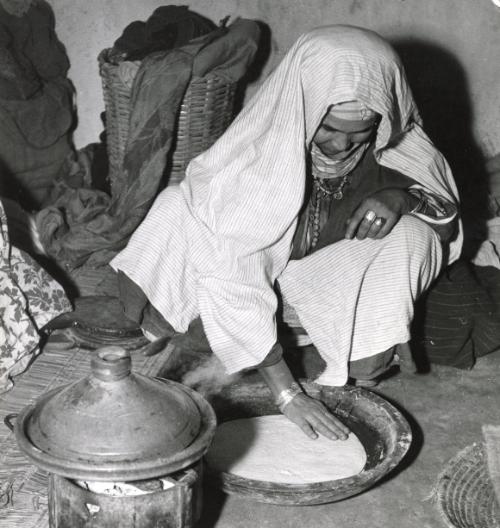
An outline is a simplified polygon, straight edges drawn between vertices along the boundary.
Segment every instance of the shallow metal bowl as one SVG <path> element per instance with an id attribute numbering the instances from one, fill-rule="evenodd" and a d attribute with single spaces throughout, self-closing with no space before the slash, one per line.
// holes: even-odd
<path id="1" fill-rule="evenodd" d="M 298 484 L 284 484 L 243 478 L 226 472 L 216 472 L 207 466 L 208 478 L 226 493 L 243 496 L 257 501 L 285 505 L 315 505 L 338 501 L 358 494 L 368 489 L 390 472 L 399 464 L 407 452 L 412 438 L 410 426 L 399 410 L 380 396 L 365 389 L 353 387 L 326 387 L 303 381 L 302 386 L 309 395 L 320 400 L 357 435 L 367 452 L 367 461 L 364 468 L 359 474 L 347 478 L 302 485 Z M 224 392 L 211 402 L 216 412 L 219 422 L 279 413 L 266 386 L 252 384 L 247 386 L 234 386 Z"/>

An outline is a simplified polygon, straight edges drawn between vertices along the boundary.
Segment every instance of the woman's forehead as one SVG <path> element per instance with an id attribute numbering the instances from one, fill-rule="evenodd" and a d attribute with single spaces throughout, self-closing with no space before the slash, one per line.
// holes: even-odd
<path id="1" fill-rule="evenodd" d="M 350 133 L 354 133 L 366 131 L 372 129 L 376 121 L 376 118 L 361 120 L 347 120 L 339 118 L 327 112 L 321 123 L 324 126 L 343 132 Z"/>

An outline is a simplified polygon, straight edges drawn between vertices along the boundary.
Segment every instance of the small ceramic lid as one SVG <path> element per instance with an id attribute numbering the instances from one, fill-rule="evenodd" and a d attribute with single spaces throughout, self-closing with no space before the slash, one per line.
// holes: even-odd
<path id="1" fill-rule="evenodd" d="M 172 381 L 155 379 L 131 372 L 131 358 L 129 353 L 120 347 L 110 346 L 99 349 L 92 358 L 90 375 L 74 383 L 51 391 L 21 413 L 16 421 L 16 436 L 21 449 L 43 469 L 69 477 L 99 480 L 134 480 L 161 476 L 183 468 L 202 457 L 208 447 L 215 429 L 215 416 L 209 404 L 195 391 Z"/>

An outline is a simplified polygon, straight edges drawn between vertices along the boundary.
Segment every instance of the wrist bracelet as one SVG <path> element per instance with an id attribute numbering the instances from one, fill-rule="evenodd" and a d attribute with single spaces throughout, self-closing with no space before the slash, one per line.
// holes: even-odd
<path id="1" fill-rule="evenodd" d="M 412 214 L 419 213 L 423 207 L 425 203 L 425 199 L 423 195 L 419 191 L 418 195 L 415 193 L 409 193 L 413 196 L 418 199 L 418 202 L 414 208 L 410 210 L 408 214 Z"/>
<path id="2" fill-rule="evenodd" d="M 276 404 L 282 413 L 287 405 L 295 398 L 295 396 L 303 392 L 299 385 L 294 381 L 290 387 L 281 391 L 275 401 Z"/>

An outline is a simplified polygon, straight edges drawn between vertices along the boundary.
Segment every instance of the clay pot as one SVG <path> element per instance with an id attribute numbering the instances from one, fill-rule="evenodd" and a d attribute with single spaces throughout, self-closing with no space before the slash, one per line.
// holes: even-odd
<path id="1" fill-rule="evenodd" d="M 127 481 L 153 478 L 176 472 L 193 464 L 204 455 L 213 437 L 216 421 L 212 408 L 198 393 L 176 382 L 151 378 L 131 372 L 131 358 L 129 353 L 120 347 L 110 346 L 99 349 L 92 357 L 90 375 L 74 383 L 54 389 L 23 410 L 16 420 L 15 433 L 20 448 L 36 465 L 49 472 L 74 479 Z"/>

